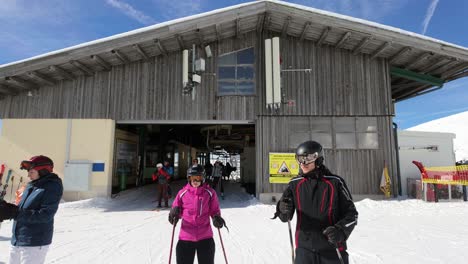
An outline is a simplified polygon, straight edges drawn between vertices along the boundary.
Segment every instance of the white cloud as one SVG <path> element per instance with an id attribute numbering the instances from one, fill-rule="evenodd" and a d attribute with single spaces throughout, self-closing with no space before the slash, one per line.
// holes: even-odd
<path id="1" fill-rule="evenodd" d="M 126 15 L 136 20 L 141 23 L 146 25 L 155 24 L 156 22 L 153 18 L 134 8 L 134 7 L 127 3 L 121 1 L 115 0 L 106 0 L 107 4 L 108 4 L 116 8 L 122 12 Z"/>
<path id="2" fill-rule="evenodd" d="M 196 14 L 202 12 L 202 0 L 154 0 L 155 5 L 157 6 L 159 10 L 164 11 L 160 14 L 166 19 L 173 19 Z"/>
<path id="3" fill-rule="evenodd" d="M 424 35 L 426 32 L 429 24 L 434 14 L 436 8 L 439 1 L 440 0 L 432 0 L 432 1 L 427 10 L 425 18 L 422 24 L 423 28 L 422 34 Z"/>

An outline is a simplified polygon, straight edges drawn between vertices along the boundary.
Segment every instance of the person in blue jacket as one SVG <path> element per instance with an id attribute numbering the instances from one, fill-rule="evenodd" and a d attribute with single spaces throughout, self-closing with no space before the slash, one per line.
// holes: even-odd
<path id="1" fill-rule="evenodd" d="M 28 264 L 32 263 L 37 264 L 44 263 L 48 248 L 52 241 L 54 226 L 54 217 L 57 211 L 63 192 L 63 186 L 60 178 L 52 172 L 54 164 L 50 158 L 41 155 L 33 157 L 29 160 L 21 162 L 21 169 L 27 170 L 30 180 L 25 189 L 18 205 L 0 201 L 0 221 L 8 219 L 14 219 L 11 242 L 12 246 L 10 252 L 10 264 Z"/>

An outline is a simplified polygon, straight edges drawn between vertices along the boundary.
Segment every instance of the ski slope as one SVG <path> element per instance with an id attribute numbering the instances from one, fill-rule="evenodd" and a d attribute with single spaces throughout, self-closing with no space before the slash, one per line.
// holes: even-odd
<path id="1" fill-rule="evenodd" d="M 140 188 L 126 191 L 114 199 L 99 198 L 75 202 L 61 203 L 56 218 L 54 239 L 45 263 L 168 263 L 172 226 L 167 222 L 168 210 L 152 211 L 155 207 L 156 185 L 147 185 Z M 468 240 L 468 229 L 465 224 L 468 217 L 468 203 L 458 202 L 436 204 L 413 200 L 376 201 L 366 199 L 355 203 L 360 215 L 358 225 L 349 240 L 350 263 L 358 264 L 401 263 L 421 264 L 442 263 L 466 263 Z M 248 264 L 255 263 L 290 263 L 291 255 L 287 225 L 277 220 L 270 220 L 275 210 L 275 206 L 260 203 L 254 198 L 243 192 L 237 184 L 232 183 L 226 185 L 226 200 L 221 200 L 222 214 L 226 221 L 230 231 L 220 229 L 229 262 L 233 264 L 244 263 Z M 6 263 L 8 259 L 12 221 L 5 221 L 0 229 L 0 263 Z M 215 263 L 225 263 L 217 230 L 213 230 L 216 247 Z M 172 263 L 175 263 L 175 246 L 180 225 L 176 229 Z M 296 224 L 294 218 L 292 223 L 294 228 Z"/>

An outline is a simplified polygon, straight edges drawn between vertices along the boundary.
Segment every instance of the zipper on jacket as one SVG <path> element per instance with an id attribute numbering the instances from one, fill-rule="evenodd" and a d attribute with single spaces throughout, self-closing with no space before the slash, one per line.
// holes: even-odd
<path id="1" fill-rule="evenodd" d="M 202 201 L 202 197 L 200 197 L 199 200 L 199 208 L 200 208 L 199 212 L 199 216 L 203 215 L 202 214 L 203 205 Z"/>

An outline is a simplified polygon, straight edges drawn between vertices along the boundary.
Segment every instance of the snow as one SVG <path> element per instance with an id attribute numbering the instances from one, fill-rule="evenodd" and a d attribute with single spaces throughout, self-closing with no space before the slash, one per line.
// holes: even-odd
<path id="1" fill-rule="evenodd" d="M 83 201 L 62 203 L 56 216 L 54 239 L 45 263 L 168 263 L 172 226 L 167 222 L 168 210 L 154 211 L 156 191 L 155 185 L 147 185 L 140 188 L 128 190 L 113 199 L 97 198 Z M 358 224 L 349 240 L 350 263 L 356 264 L 403 263 L 420 264 L 437 263 L 466 263 L 468 240 L 468 230 L 465 226 L 468 218 L 468 203 L 459 202 L 429 203 L 418 200 L 402 200 L 380 201 L 366 199 L 355 203 L 360 215 Z M 290 263 L 291 255 L 287 223 L 270 219 L 275 211 L 275 205 L 263 204 L 243 191 L 238 184 L 231 183 L 226 186 L 226 200 L 221 200 L 222 214 L 226 221 L 230 231 L 223 228 L 221 232 L 229 263 L 269 263 Z M 7 262 L 12 221 L 5 221 L 0 230 L 0 263 Z M 225 263 L 218 234 L 215 230 L 214 237 L 216 244 L 215 263 Z M 175 264 L 175 247 L 180 223 L 176 229 L 172 261 Z M 183 182 L 177 182 L 173 189 L 181 188 Z M 292 222 L 293 228 L 297 225 L 295 217 Z"/>
<path id="2" fill-rule="evenodd" d="M 430 121 L 408 129 L 412 131 L 441 132 L 448 132 L 456 134 L 456 137 L 454 141 L 454 149 L 457 161 L 464 160 L 468 160 L 468 136 L 466 124 L 468 123 L 468 111 L 438 119 Z"/>

